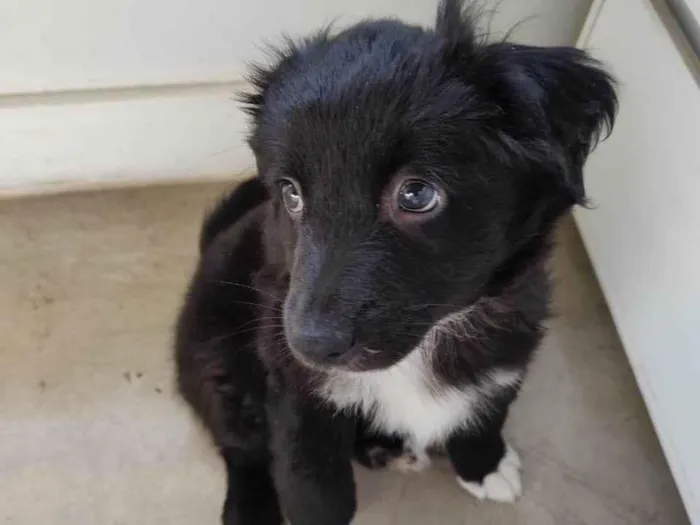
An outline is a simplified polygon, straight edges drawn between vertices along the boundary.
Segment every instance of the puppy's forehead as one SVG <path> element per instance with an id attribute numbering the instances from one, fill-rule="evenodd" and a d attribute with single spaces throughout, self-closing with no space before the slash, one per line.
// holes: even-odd
<path id="1" fill-rule="evenodd" d="M 434 35 L 418 27 L 409 26 L 396 21 L 376 21 L 357 25 L 333 37 L 325 36 L 310 42 L 294 51 L 278 68 L 275 75 L 276 88 L 266 98 L 266 105 L 276 110 L 291 105 L 302 105 L 306 102 L 312 102 L 321 97 L 327 100 L 337 100 L 343 96 L 342 88 L 354 86 L 360 87 L 368 82 L 377 83 L 396 80 L 407 74 L 412 75 L 423 60 L 429 58 L 432 49 L 437 49 L 437 41 Z"/>
<path id="2" fill-rule="evenodd" d="M 289 63 L 280 66 L 275 77 L 274 87 L 266 94 L 263 119 L 261 123 L 283 154 L 293 157 L 290 161 L 303 162 L 306 168 L 315 162 L 321 162 L 318 153 L 324 152 L 325 161 L 337 165 L 337 161 L 364 163 L 381 156 L 395 145 L 409 129 L 410 112 L 435 91 L 438 80 L 444 74 L 437 63 L 434 34 L 390 20 L 359 25 L 333 38 L 325 39 L 298 50 Z"/>
<path id="3" fill-rule="evenodd" d="M 404 124 L 405 109 L 399 107 L 387 108 L 387 97 L 379 90 L 364 89 L 359 101 L 333 102 L 320 100 L 294 111 L 287 123 L 284 153 L 288 167 L 301 182 L 317 180 L 341 181 L 369 191 L 371 180 L 395 167 L 397 150 L 410 136 Z"/>

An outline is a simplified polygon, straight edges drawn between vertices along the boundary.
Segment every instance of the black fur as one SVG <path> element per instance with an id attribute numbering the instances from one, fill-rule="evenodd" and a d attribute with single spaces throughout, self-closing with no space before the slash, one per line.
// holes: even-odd
<path id="1" fill-rule="evenodd" d="M 443 1 L 434 31 L 387 20 L 364 22 L 336 35 L 325 32 L 279 52 L 275 65 L 257 70 L 254 91 L 244 97 L 253 124 L 250 143 L 258 161 L 259 177 L 245 183 L 224 199 L 203 224 L 200 260 L 178 321 L 176 353 L 180 391 L 213 435 L 229 471 L 229 491 L 224 512 L 225 524 L 279 525 L 282 511 L 294 525 L 346 525 L 356 509 L 350 460 L 354 453 L 364 464 L 376 466 L 376 458 L 366 453 L 379 442 L 391 455 L 399 450 L 401 437 L 368 431 L 368 422 L 356 414 L 339 412 L 318 391 L 331 370 L 375 371 L 396 364 L 420 344 L 438 320 L 472 307 L 459 329 L 442 332 L 436 339 L 431 361 L 437 384 L 459 388 L 478 383 L 493 369 L 524 371 L 541 337 L 549 296 L 545 267 L 555 222 L 575 204 L 585 203 L 582 169 L 586 157 L 603 131 L 612 127 L 617 102 L 611 77 L 584 52 L 571 48 L 543 48 L 480 41 L 468 11 L 457 0 Z M 505 388 L 476 430 L 465 425 L 443 442 L 461 478 L 479 481 L 495 468 L 505 451 L 500 431 L 517 388 Z M 420 217 L 394 210 L 391 190 L 402 177 L 423 179 L 443 190 L 440 212 Z M 305 201 L 302 215 L 291 217 L 281 202 L 279 183 L 287 178 L 297 181 Z"/>

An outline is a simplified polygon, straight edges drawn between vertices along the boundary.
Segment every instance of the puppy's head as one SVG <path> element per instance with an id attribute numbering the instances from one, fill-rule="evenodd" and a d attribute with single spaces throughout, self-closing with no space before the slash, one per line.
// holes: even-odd
<path id="1" fill-rule="evenodd" d="M 583 52 L 572 48 L 542 48 L 504 43 L 486 44 L 476 36 L 473 16 L 457 0 L 447 0 L 440 6 L 436 27 L 429 30 L 389 20 L 364 22 L 336 35 L 324 33 L 280 52 L 275 66 L 255 72 L 256 90 L 244 97 L 254 121 L 250 143 L 256 155 L 260 175 L 270 188 L 280 228 L 286 229 L 290 286 L 284 309 L 286 335 L 293 353 L 314 365 L 366 370 L 391 366 L 412 350 L 438 320 L 467 307 L 484 294 L 495 293 L 543 243 L 557 219 L 573 205 L 585 201 L 581 167 L 600 134 L 612 124 L 617 103 L 611 78 Z"/>

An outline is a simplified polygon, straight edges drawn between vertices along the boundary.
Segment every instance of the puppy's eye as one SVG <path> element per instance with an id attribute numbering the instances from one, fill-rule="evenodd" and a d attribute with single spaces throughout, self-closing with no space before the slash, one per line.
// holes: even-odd
<path id="1" fill-rule="evenodd" d="M 436 208 L 439 203 L 440 195 L 437 189 L 431 184 L 425 181 L 413 179 L 406 181 L 399 187 L 397 195 L 398 206 L 400 210 L 413 213 L 423 213 L 428 212 Z"/>
<path id="2" fill-rule="evenodd" d="M 300 189 L 296 183 L 288 179 L 286 179 L 280 182 L 280 188 L 283 202 L 285 206 L 290 214 L 300 214 L 304 207 L 304 204 Z"/>

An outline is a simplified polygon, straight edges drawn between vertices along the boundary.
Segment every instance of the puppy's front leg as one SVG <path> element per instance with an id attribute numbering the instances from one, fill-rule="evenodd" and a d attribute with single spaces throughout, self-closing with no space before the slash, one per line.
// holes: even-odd
<path id="1" fill-rule="evenodd" d="M 355 486 L 351 462 L 354 433 L 354 423 L 347 418 L 321 407 L 310 398 L 298 399 L 282 396 L 268 406 L 272 438 L 272 448 L 274 460 L 273 473 L 277 490 L 284 513 L 292 525 L 348 525 L 354 516 L 356 507 Z"/>
<path id="2" fill-rule="evenodd" d="M 460 486 L 477 498 L 509 503 L 515 502 L 522 492 L 519 456 L 515 450 L 506 444 L 502 436 L 502 429 L 507 413 L 507 404 L 505 404 L 477 423 L 458 431 L 447 441 L 447 451 L 451 462 L 458 476 L 457 480 Z"/>

